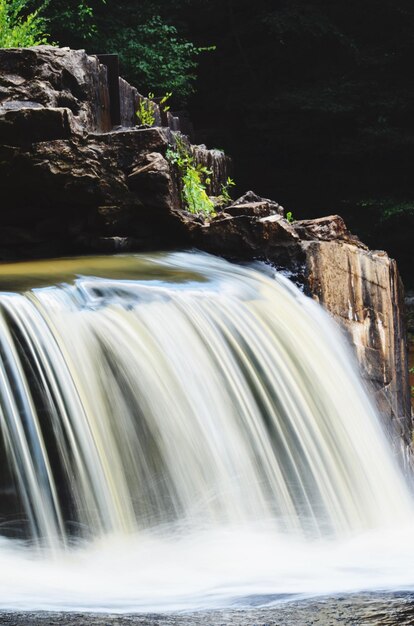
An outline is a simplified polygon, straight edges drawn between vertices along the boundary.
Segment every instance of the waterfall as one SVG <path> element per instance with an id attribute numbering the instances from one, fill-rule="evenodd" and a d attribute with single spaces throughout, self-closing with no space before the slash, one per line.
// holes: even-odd
<path id="1" fill-rule="evenodd" d="M 247 593 L 245 579 L 239 589 L 235 581 L 240 559 L 238 538 L 243 537 L 243 553 L 251 555 L 250 571 L 256 571 L 252 561 L 259 557 L 262 588 L 253 575 L 255 591 L 277 593 L 287 589 L 272 583 L 270 556 L 297 563 L 311 552 L 329 560 L 329 552 L 369 536 L 388 537 L 413 522 L 411 499 L 345 341 L 329 316 L 282 274 L 259 265 L 242 267 L 205 254 L 175 253 L 114 257 L 107 272 L 108 259 L 53 263 L 49 280 L 34 263 L 33 276 L 15 277 L 15 290 L 0 294 L 0 419 L 3 444 L 1 482 L 11 504 L 7 513 L 19 533 L 0 540 L 0 554 L 7 565 L 18 568 L 22 592 L 8 590 L 8 606 L 26 606 L 29 570 L 35 568 L 46 587 L 45 572 L 63 568 L 62 581 L 78 559 L 79 568 L 90 557 L 99 570 L 98 553 L 108 557 L 108 545 L 118 546 L 105 568 L 120 570 L 119 553 L 134 561 L 134 575 L 127 580 L 122 571 L 123 593 L 114 595 L 114 580 L 107 589 L 111 609 L 145 606 L 143 586 L 154 600 L 160 581 L 149 565 L 157 561 L 162 580 L 171 573 L 168 596 L 181 596 L 174 587 L 176 574 L 167 569 L 201 547 L 213 553 L 223 596 Z M 211 588 L 201 575 L 195 590 L 190 567 L 185 577 L 189 595 Z M 76 586 L 77 606 L 103 606 L 102 597 L 82 601 L 82 590 Z M 295 591 L 308 591 L 310 578 L 302 573 L 302 586 L 293 586 Z M 63 585 L 57 606 L 66 606 L 69 590 Z M 133 587 L 144 570 L 147 583 Z"/>

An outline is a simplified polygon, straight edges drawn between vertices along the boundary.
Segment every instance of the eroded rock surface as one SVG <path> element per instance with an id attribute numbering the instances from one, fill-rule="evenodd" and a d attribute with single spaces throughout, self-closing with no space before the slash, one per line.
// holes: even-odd
<path id="1" fill-rule="evenodd" d="M 41 46 L 34 48 L 0 49 L 0 103 L 3 108 L 15 105 L 15 115 L 27 113 L 25 103 L 30 102 L 41 106 L 47 111 L 62 109 L 67 111 L 73 133 L 81 133 L 96 130 L 109 130 L 111 126 L 106 68 L 93 56 L 89 56 L 82 50 L 73 50 L 48 46 Z M 2 123 L 0 119 L 0 137 L 2 137 Z M 23 106 L 17 107 L 18 101 Z"/>
<path id="2" fill-rule="evenodd" d="M 347 333 L 355 348 L 363 376 L 374 391 L 380 412 L 386 418 L 391 414 L 395 428 L 391 435 L 402 436 L 407 443 L 411 438 L 410 401 L 410 390 L 408 376 L 406 333 L 403 313 L 404 309 L 403 290 L 395 261 L 391 259 L 383 252 L 362 250 L 354 245 L 332 241 L 324 242 L 315 241 L 303 244 L 306 258 L 309 288 L 313 296 L 336 318 Z"/>

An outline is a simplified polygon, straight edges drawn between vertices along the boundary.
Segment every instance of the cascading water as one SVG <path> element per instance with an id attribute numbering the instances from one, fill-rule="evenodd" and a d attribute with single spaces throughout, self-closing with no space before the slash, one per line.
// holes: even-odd
<path id="1" fill-rule="evenodd" d="M 20 292 L 4 292 L 0 297 L 0 416 L 4 450 L 1 472 L 16 486 L 15 493 L 3 479 L 9 505 L 2 524 L 9 537 L 1 539 L 0 607 L 133 610 L 211 606 L 258 594 L 311 593 L 414 583 L 406 531 L 414 517 L 411 499 L 339 331 L 319 306 L 306 297 L 284 276 L 199 254 L 176 254 L 114 258 L 112 272 L 128 267 L 128 278 L 106 278 L 103 269 L 67 282 Z M 54 274 L 69 263 L 62 261 L 53 266 Z M 9 538 L 24 530 L 30 539 Z"/>

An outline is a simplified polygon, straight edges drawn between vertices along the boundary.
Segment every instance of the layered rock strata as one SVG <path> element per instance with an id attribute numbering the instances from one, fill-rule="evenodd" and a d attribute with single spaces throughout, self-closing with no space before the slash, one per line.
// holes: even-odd
<path id="1" fill-rule="evenodd" d="M 208 219 L 187 212 L 182 200 L 179 174 L 168 160 L 168 149 L 175 146 L 180 120 L 157 109 L 155 127 L 138 127 L 135 112 L 141 96 L 136 89 L 119 78 L 119 107 L 121 124 L 114 128 L 106 67 L 83 52 L 42 46 L 34 49 L 0 50 L 0 257 L 3 261 L 37 257 L 183 247 L 194 247 L 238 261 L 261 260 L 291 272 L 297 281 L 335 317 L 349 337 L 367 382 L 373 389 L 380 410 L 391 430 L 408 444 L 411 439 L 410 399 L 401 284 L 395 262 L 382 252 L 372 252 L 350 233 L 339 216 L 289 223 L 280 204 L 249 192 Z M 229 170 L 229 159 L 220 151 L 192 145 L 181 136 L 196 163 L 204 165 L 212 172 L 207 190 L 211 196 L 219 196 Z"/>

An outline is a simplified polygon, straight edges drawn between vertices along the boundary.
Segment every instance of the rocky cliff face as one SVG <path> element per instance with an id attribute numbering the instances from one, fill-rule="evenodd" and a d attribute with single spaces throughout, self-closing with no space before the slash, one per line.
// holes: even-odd
<path id="1" fill-rule="evenodd" d="M 175 145 L 180 120 L 157 109 L 155 128 L 137 127 L 135 111 L 141 96 L 135 88 L 116 76 L 116 106 L 121 124 L 113 127 L 114 79 L 96 57 L 89 57 L 84 52 L 43 47 L 0 51 L 0 179 L 1 207 L 0 256 L 2 260 L 81 253 L 107 252 L 178 247 L 195 247 L 239 261 L 259 259 L 290 271 L 298 282 L 337 319 L 353 344 L 365 378 L 372 387 L 385 422 L 408 444 L 411 439 L 411 420 L 405 335 L 403 320 L 402 289 L 395 263 L 384 252 L 371 252 L 348 231 L 342 219 L 337 216 L 291 223 L 284 218 L 284 211 L 276 202 L 261 198 L 250 192 L 208 220 L 187 212 L 181 199 L 179 176 L 166 157 L 168 148 Z M 221 151 L 187 145 L 195 160 L 213 171 L 207 192 L 217 197 L 228 174 L 229 160 Z"/>
<path id="2" fill-rule="evenodd" d="M 363 250 L 347 243 L 338 241 L 322 242 L 305 243 L 309 287 L 313 295 L 339 322 L 350 338 L 361 366 L 363 376 L 374 391 L 378 406 L 387 426 L 389 414 L 393 419 L 393 429 L 389 432 L 396 437 L 402 436 L 407 443 L 411 441 L 410 398 L 410 387 L 408 379 L 406 332 L 403 315 L 404 305 L 402 297 L 403 289 L 395 261 L 389 258 L 384 252 Z"/>

